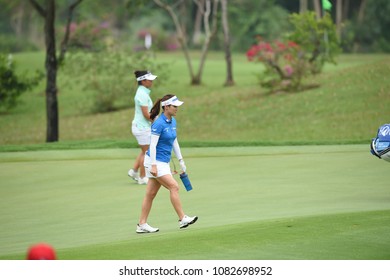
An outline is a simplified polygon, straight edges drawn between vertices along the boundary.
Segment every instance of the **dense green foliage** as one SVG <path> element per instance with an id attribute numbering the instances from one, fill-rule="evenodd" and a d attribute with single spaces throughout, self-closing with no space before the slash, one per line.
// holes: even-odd
<path id="1" fill-rule="evenodd" d="M 366 52 L 374 51 L 375 52 L 390 52 L 390 16 L 389 18 L 390 10 L 390 1 L 386 0 L 367 0 L 367 7 L 366 16 L 362 22 L 352 23 L 350 27 L 355 33 L 355 37 L 356 43 L 360 45 L 362 49 Z"/>
<path id="2" fill-rule="evenodd" d="M 256 36 L 260 35 L 268 41 L 272 41 L 281 38 L 282 34 L 286 33 L 291 27 L 288 20 L 289 12 L 279 5 L 275 5 L 275 1 L 263 0 L 258 1 L 238 1 L 237 5 L 229 5 L 229 13 L 232 43 L 232 50 L 245 51 L 254 43 L 256 43 Z"/>
<path id="3" fill-rule="evenodd" d="M 0 111 L 7 111 L 16 106 L 19 99 L 20 95 L 27 91 L 28 91 L 35 87 L 43 77 L 43 73 L 39 72 L 38 71 L 34 77 L 29 77 L 24 74 L 17 73 L 15 63 L 11 55 L 6 56 L 5 54 L 0 53 Z"/>
<path id="4" fill-rule="evenodd" d="M 325 63 L 331 63 L 336 64 L 336 56 L 340 54 L 341 50 L 339 44 L 336 33 L 336 27 L 331 18 L 329 13 L 326 13 L 322 18 L 318 20 L 314 12 L 308 12 L 300 14 L 293 14 L 290 16 L 290 20 L 294 28 L 288 36 L 288 39 L 300 45 L 304 52 L 303 57 L 307 62 L 309 71 L 314 74 L 321 73 Z"/>

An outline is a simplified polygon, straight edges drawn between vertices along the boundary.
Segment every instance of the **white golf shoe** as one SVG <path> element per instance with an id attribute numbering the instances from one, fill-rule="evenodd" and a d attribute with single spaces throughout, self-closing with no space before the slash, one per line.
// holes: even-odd
<path id="1" fill-rule="evenodd" d="M 128 176 L 132 178 L 133 180 L 138 181 L 139 176 L 138 173 L 139 172 L 137 172 L 132 169 L 131 168 L 128 172 Z"/>
<path id="2" fill-rule="evenodd" d="M 186 215 L 185 215 L 182 220 L 179 220 L 179 225 L 180 229 L 185 228 L 192 224 L 193 224 L 197 221 L 198 217 L 197 216 L 191 217 L 190 217 Z"/>
<path id="3" fill-rule="evenodd" d="M 149 225 L 146 223 L 140 225 L 138 224 L 137 223 L 136 233 L 151 233 L 158 232 L 159 230 L 159 228 L 154 228 Z"/>

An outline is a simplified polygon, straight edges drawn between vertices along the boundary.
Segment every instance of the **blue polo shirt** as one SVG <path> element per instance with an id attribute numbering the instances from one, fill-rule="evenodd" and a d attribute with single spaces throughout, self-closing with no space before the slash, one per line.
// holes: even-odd
<path id="1" fill-rule="evenodd" d="M 174 117 L 171 118 L 171 120 L 167 119 L 165 115 L 161 114 L 153 123 L 151 127 L 151 134 L 159 136 L 159 139 L 156 148 L 156 160 L 163 162 L 170 162 L 173 145 L 174 141 L 177 137 L 176 130 L 176 121 Z M 147 155 L 150 156 L 150 148 L 147 152 Z"/>

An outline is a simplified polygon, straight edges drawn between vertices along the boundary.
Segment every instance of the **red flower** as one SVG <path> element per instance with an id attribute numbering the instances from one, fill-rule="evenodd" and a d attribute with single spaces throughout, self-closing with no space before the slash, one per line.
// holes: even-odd
<path id="1" fill-rule="evenodd" d="M 295 48 L 299 47 L 300 46 L 296 43 L 292 41 L 289 41 L 288 43 L 288 47 Z"/>

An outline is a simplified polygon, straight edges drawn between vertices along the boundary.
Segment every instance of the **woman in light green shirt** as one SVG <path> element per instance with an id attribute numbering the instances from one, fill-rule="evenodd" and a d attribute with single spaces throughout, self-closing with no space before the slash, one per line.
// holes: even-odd
<path id="1" fill-rule="evenodd" d="M 134 163 L 133 168 L 128 171 L 128 175 L 138 182 L 138 184 L 147 184 L 148 179 L 145 175 L 145 169 L 143 164 L 145 153 L 148 149 L 150 144 L 151 128 L 150 110 L 153 106 L 153 103 L 150 97 L 151 89 L 153 82 L 157 77 L 148 71 L 135 71 L 134 73 L 138 83 L 138 87 L 134 98 L 135 104 L 135 109 L 134 118 L 132 122 L 132 133 L 136 138 L 141 150 Z"/>

